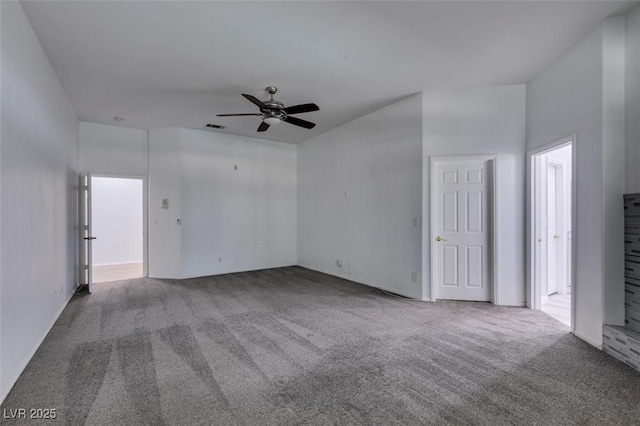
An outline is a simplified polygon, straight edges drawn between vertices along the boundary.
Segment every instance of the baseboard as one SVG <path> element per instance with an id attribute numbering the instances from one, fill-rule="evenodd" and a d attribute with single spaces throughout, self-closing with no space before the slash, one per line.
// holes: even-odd
<path id="1" fill-rule="evenodd" d="M 352 279 L 351 280 L 350 274 L 345 274 L 343 273 L 341 274 L 335 271 L 329 271 L 322 268 L 312 267 L 300 263 L 296 265 L 296 266 L 325 274 L 344 279 L 355 282 L 359 284 L 365 285 L 370 287 L 377 288 L 368 284 L 359 282 Z"/>
<path id="2" fill-rule="evenodd" d="M 74 290 L 71 294 L 67 301 L 63 304 L 54 317 L 52 321 L 49 326 L 39 340 L 39 342 L 32 351 L 29 352 L 28 356 L 22 366 L 18 370 L 17 374 L 9 381 L 11 385 L 6 392 L 0 398 L 0 404 L 2 404 L 17 382 L 23 372 L 31 361 L 37 351 L 40 347 L 62 313 L 74 295 L 77 288 L 78 287 L 74 287 Z"/>
<path id="3" fill-rule="evenodd" d="M 149 274 L 147 278 L 156 279 L 189 279 L 220 275 L 243 272 L 260 271 L 258 270 L 280 268 L 296 266 L 336 277 L 354 282 L 363 285 L 403 296 L 413 300 L 424 301 L 428 301 L 431 299 L 420 299 L 398 293 L 397 290 L 379 287 L 366 283 L 354 280 L 353 280 L 349 274 L 339 274 L 334 271 L 327 271 L 320 268 L 312 267 L 302 264 L 291 264 L 287 265 L 282 265 L 265 267 L 261 267 L 253 269 L 234 269 L 206 275 L 188 276 L 182 276 L 177 278 L 169 277 L 161 277 Z"/>
<path id="4" fill-rule="evenodd" d="M 399 295 L 407 298 L 411 300 L 422 301 L 429 301 L 429 299 L 416 298 L 399 293 L 394 289 L 389 289 L 372 285 L 371 284 L 355 280 L 348 274 L 337 274 L 334 270 L 333 272 L 324 270 L 322 268 L 310 267 L 306 265 L 302 264 L 298 264 L 297 266 L 307 269 L 336 277 L 343 279 L 372 288 Z"/>
<path id="5" fill-rule="evenodd" d="M 599 343 L 583 335 L 575 330 L 574 331 L 570 332 L 578 338 L 595 347 L 600 350 L 602 350 L 603 346 L 601 342 Z"/>
<path id="6" fill-rule="evenodd" d="M 177 277 L 159 276 L 151 274 L 147 274 L 147 278 L 156 279 L 165 279 L 182 280 L 198 278 L 221 275 L 237 273 L 258 271 L 263 270 L 289 267 L 300 266 L 296 264 L 284 264 L 282 265 L 260 267 L 248 269 L 234 269 L 226 270 L 223 272 L 207 273 L 204 275 L 186 275 Z"/>
<path id="7" fill-rule="evenodd" d="M 283 268 L 297 266 L 299 266 L 295 264 L 285 264 L 279 265 L 258 267 L 247 269 L 242 268 L 236 269 L 231 269 L 223 271 L 224 272 L 209 273 L 205 275 L 189 275 L 183 276 L 179 279 L 187 279 L 200 278 L 204 277 L 221 275 L 246 272 L 251 272 L 270 269 Z"/>

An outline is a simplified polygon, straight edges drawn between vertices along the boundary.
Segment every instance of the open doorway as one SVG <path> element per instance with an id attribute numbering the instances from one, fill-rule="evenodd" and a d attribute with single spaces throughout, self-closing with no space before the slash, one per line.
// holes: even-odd
<path id="1" fill-rule="evenodd" d="M 139 278 L 145 276 L 144 222 L 144 180 L 140 178 L 109 177 L 91 176 L 91 217 L 92 233 L 95 238 L 92 250 L 92 270 L 93 282 L 97 283 Z"/>
<path id="2" fill-rule="evenodd" d="M 574 186 L 573 177 L 573 137 L 556 142 L 540 152 L 531 154 L 532 186 L 532 231 L 534 247 L 532 251 L 534 309 L 539 309 L 568 326 L 572 326 L 573 297 L 574 290 L 573 281 L 573 243 L 572 238 L 573 216 L 572 211 Z"/>

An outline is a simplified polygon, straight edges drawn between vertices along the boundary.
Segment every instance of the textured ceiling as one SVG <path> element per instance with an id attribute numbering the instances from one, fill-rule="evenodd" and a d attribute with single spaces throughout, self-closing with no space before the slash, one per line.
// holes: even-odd
<path id="1" fill-rule="evenodd" d="M 25 1 L 21 4 L 81 120 L 137 128 L 177 126 L 203 129 L 208 122 L 228 126 L 221 132 L 297 143 L 414 93 L 435 88 L 448 88 L 525 83 L 607 16 L 626 12 L 634 2 L 597 1 L 425 2 L 126 2 L 112 1 L 46 2 Z M 274 85 L 280 89 L 275 98 L 289 105 L 315 101 L 322 110 L 297 116 L 319 124 L 311 131 L 283 123 L 264 133 L 256 133 L 259 117 L 216 118 L 217 113 L 258 112 L 252 104 L 240 96 L 244 92 L 266 100 L 265 86 Z M 123 122 L 114 122 L 113 116 L 125 117 Z"/>

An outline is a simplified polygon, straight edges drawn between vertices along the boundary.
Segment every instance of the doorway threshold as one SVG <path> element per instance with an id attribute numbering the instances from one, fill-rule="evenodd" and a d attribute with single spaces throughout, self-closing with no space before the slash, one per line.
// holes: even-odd
<path id="1" fill-rule="evenodd" d="M 542 305 L 541 310 L 548 315 L 568 326 L 572 325 L 570 321 L 571 313 L 571 294 L 560 294 L 556 293 L 549 296 L 548 302 Z"/>
<path id="2" fill-rule="evenodd" d="M 117 281 L 140 278 L 143 278 L 143 266 L 142 262 L 137 263 L 131 263 L 100 266 L 93 266 L 93 282 L 98 283 Z"/>

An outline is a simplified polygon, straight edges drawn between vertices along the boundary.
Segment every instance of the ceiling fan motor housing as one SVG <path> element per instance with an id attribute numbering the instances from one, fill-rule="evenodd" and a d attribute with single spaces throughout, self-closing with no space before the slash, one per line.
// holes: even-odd
<path id="1" fill-rule="evenodd" d="M 284 104 L 278 101 L 272 99 L 263 102 L 266 107 L 267 107 L 266 111 L 276 110 L 281 112 L 284 108 Z"/>
<path id="2" fill-rule="evenodd" d="M 266 108 L 260 110 L 263 112 L 262 120 L 266 123 L 272 125 L 281 123 L 286 118 L 286 114 L 284 111 L 284 104 L 280 102 L 273 99 L 273 95 L 277 90 L 275 87 L 271 86 L 267 88 L 267 92 L 271 95 L 271 99 L 263 102 Z"/>

